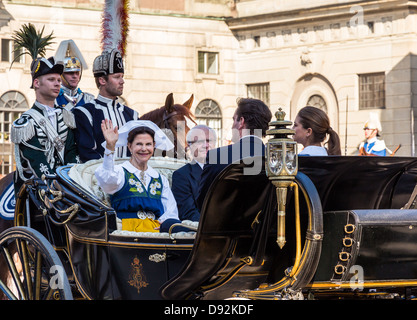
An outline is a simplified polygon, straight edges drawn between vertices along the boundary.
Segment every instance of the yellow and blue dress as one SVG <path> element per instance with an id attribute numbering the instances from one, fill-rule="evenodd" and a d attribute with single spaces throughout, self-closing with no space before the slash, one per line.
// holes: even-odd
<path id="1" fill-rule="evenodd" d="M 141 232 L 167 232 L 173 223 L 180 223 L 176 201 L 169 186 L 169 182 L 167 178 L 148 165 L 147 170 L 142 171 L 133 166 L 128 160 L 119 165 L 114 164 L 113 154 L 105 155 L 102 164 L 96 169 L 95 173 L 98 183 L 104 191 L 109 194 L 112 207 L 115 209 L 117 215 L 122 221 L 122 230 Z M 176 227 L 176 232 L 183 231 Z"/>

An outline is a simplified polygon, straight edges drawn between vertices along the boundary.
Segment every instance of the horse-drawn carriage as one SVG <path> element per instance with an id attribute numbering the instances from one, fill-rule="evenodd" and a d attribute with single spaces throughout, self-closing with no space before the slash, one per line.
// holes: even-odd
<path id="1" fill-rule="evenodd" d="M 402 157 L 298 157 L 298 173 L 288 186 L 284 199 L 267 174 L 269 157 L 267 153 L 267 159 L 256 157 L 246 161 L 229 165 L 213 182 L 203 204 L 199 223 L 183 222 L 191 231 L 176 233 L 139 233 L 120 230 L 116 215 L 107 198 L 95 184 L 94 171 L 98 161 L 61 167 L 55 175 L 28 181 L 17 196 L 14 226 L 0 234 L 0 286 L 3 299 L 70 299 L 80 297 L 88 299 L 217 299 L 233 298 L 258 299 L 287 299 L 326 298 L 346 296 L 356 298 L 383 296 L 411 298 L 417 285 L 417 217 L 415 189 L 417 173 L 417 159 Z M 154 158 L 150 164 L 168 177 L 185 162 L 167 158 Z M 244 172 L 255 163 L 262 163 L 262 169 L 256 174 L 248 175 Z M 277 245 L 277 234 L 286 238 Z"/>

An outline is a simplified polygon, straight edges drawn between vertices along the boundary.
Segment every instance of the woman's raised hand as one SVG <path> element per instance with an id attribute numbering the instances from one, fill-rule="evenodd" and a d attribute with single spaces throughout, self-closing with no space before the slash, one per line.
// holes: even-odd
<path id="1" fill-rule="evenodd" d="M 106 142 L 106 148 L 111 151 L 115 151 L 115 146 L 119 136 L 118 132 L 118 128 L 117 126 L 113 127 L 112 121 L 108 119 L 104 119 L 101 124 L 101 128 Z"/>

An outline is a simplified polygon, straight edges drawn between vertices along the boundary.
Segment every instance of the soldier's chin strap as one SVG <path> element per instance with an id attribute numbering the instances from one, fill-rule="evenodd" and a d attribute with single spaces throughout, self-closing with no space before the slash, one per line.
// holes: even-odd
<path id="1" fill-rule="evenodd" d="M 70 86 L 69 82 L 66 80 L 64 76 L 65 72 L 64 71 L 61 75 L 62 85 L 63 86 L 69 91 L 70 96 L 74 96 L 77 92 L 78 88 L 78 85 L 75 89 L 71 89 Z M 79 82 L 81 81 L 82 73 L 83 72 L 79 71 L 80 73 L 80 77 Z"/>

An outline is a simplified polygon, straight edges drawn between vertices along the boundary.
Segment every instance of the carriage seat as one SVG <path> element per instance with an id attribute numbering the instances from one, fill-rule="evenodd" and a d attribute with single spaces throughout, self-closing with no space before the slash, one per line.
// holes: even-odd
<path id="1" fill-rule="evenodd" d="M 97 167 L 103 162 L 102 158 L 97 160 L 91 160 L 85 163 L 73 165 L 69 171 L 69 177 L 80 186 L 109 207 L 110 205 L 109 195 L 104 192 L 100 187 L 94 174 Z M 172 184 L 172 178 L 173 172 L 187 163 L 187 161 L 185 160 L 166 157 L 152 157 L 148 162 L 151 167 L 167 178 L 171 188 Z M 121 230 L 121 220 L 117 218 L 117 229 L 111 233 L 118 236 L 135 237 L 149 237 L 168 238 L 171 236 L 167 233 L 142 232 L 142 233 Z M 195 236 L 195 232 L 180 232 L 175 234 L 174 238 L 190 238 Z M 190 231 L 197 228 L 198 224 L 191 221 L 183 221 L 183 225 L 190 225 Z M 115 164 L 120 164 L 129 159 L 130 158 L 120 158 L 115 160 Z"/>
<path id="2" fill-rule="evenodd" d="M 109 195 L 104 192 L 98 185 L 97 180 L 94 174 L 97 167 L 103 162 L 102 158 L 97 160 L 91 160 L 81 164 L 76 164 L 72 166 L 69 172 L 70 178 L 80 186 L 101 201 L 110 207 Z M 172 185 L 172 173 L 187 163 L 187 161 L 185 160 L 166 157 L 152 157 L 148 163 L 152 167 L 167 178 L 170 184 L 170 188 Z M 130 159 L 128 158 L 119 158 L 115 160 L 115 164 L 120 164 Z"/>
<path id="3" fill-rule="evenodd" d="M 187 220 L 182 221 L 183 226 L 190 227 L 190 232 L 185 232 L 183 231 L 170 234 L 166 232 L 165 233 L 159 232 L 138 232 L 123 230 L 121 230 L 121 220 L 117 218 L 117 230 L 113 231 L 110 235 L 121 237 L 145 238 L 168 239 L 194 239 L 196 234 L 194 231 L 198 228 L 198 222 Z"/>

